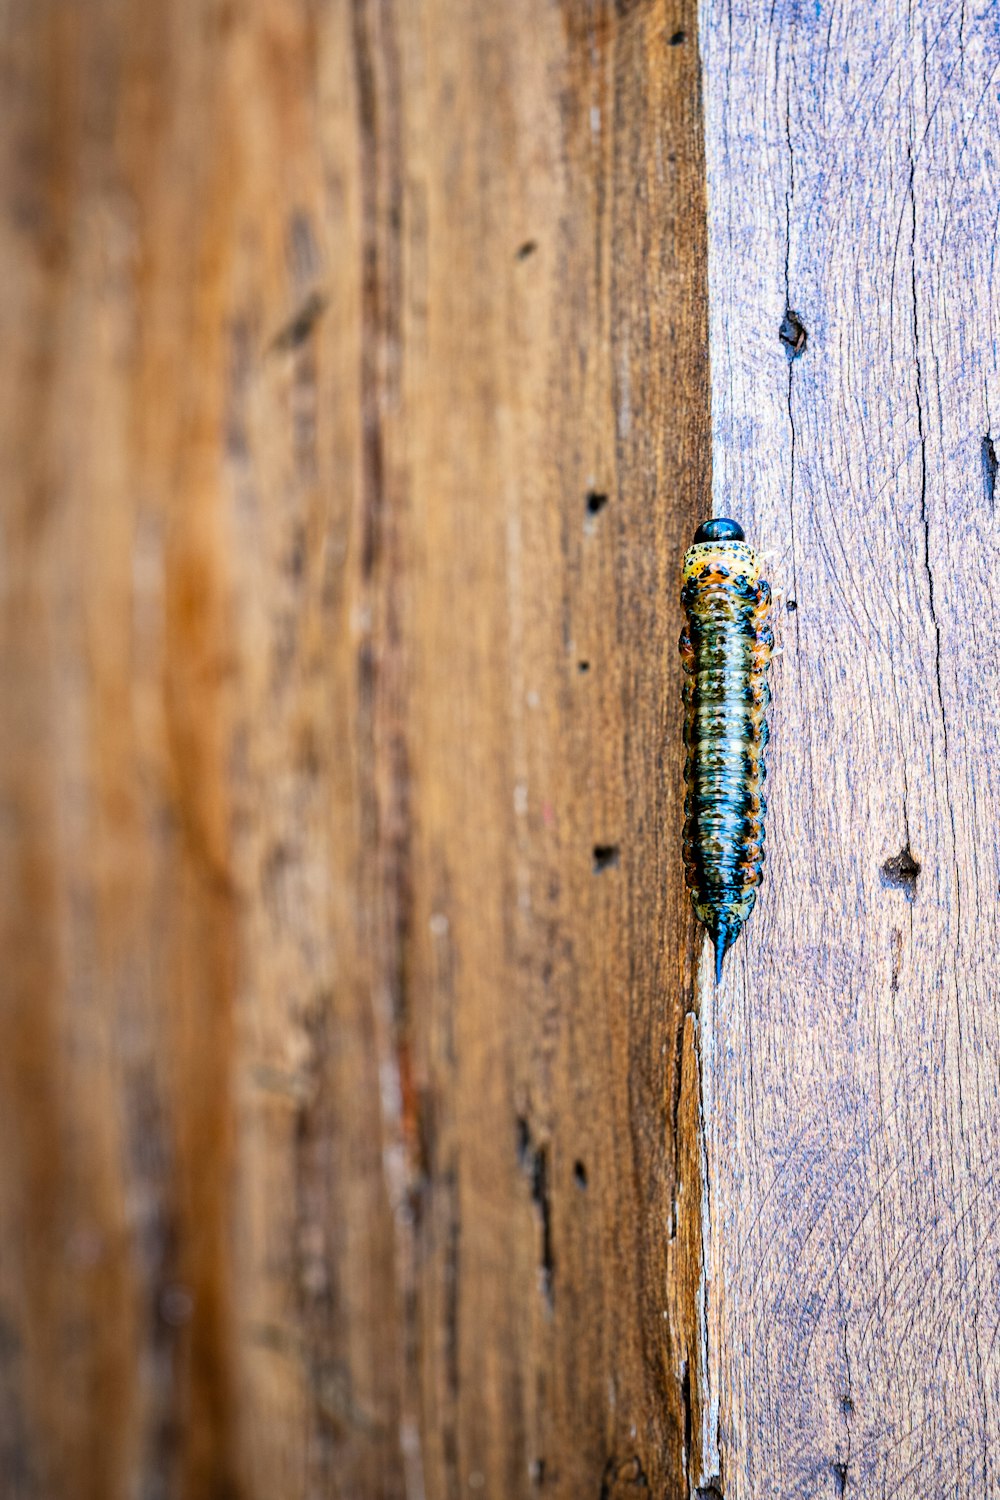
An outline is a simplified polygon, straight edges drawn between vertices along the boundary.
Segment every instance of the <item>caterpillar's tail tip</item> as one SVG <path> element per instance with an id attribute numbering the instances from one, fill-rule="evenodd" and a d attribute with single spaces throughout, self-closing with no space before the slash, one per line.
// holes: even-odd
<path id="1" fill-rule="evenodd" d="M 724 923 L 720 923 L 713 934 L 715 950 L 715 968 L 716 984 L 721 983 L 724 956 L 737 937 L 738 929 L 734 930 Z"/>

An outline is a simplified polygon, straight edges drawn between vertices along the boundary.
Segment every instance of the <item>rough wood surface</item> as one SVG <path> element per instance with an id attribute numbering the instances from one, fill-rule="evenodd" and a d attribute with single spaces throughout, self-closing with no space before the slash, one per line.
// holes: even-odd
<path id="1" fill-rule="evenodd" d="M 777 576 L 798 608 L 784 618 L 784 655 L 775 668 L 767 881 L 744 941 L 733 951 L 720 992 L 702 984 L 711 1201 L 710 1344 L 726 1500 L 774 1496 L 916 1497 L 997 1494 L 1000 1410 L 997 983 L 1000 670 L 995 552 L 1000 292 L 996 279 L 1000 21 L 995 7 L 925 3 L 774 5 L 702 0 L 709 222 L 714 504 L 778 554 Z"/>
<path id="2" fill-rule="evenodd" d="M 0 597 L 0 962 L 0 1472 L 11 1500 L 330 1497 L 682 1494 L 711 1460 L 702 1327 L 700 1089 L 691 983 L 694 930 L 681 887 L 677 561 L 708 495 L 706 223 L 694 3 L 468 6 L 453 0 L 6 0 L 0 7 L 2 593 Z"/>
<path id="3" fill-rule="evenodd" d="M 996 193 L 1000 27 L 992 6 L 725 3 L 693 0 L 509 0 L 0 0 L 0 1137 L 0 1493 L 14 1500 L 451 1500 L 459 1495 L 751 1500 L 996 1494 L 1000 1382 L 997 1079 L 999 599 L 993 558 L 1000 396 Z M 716 510 L 740 517 L 790 597 L 774 681 L 767 880 L 717 991 L 682 889 L 677 569 L 710 487 Z"/>

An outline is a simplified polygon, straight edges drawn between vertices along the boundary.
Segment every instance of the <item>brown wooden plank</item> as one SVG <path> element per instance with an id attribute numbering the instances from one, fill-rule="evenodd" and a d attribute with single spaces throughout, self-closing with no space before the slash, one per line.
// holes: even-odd
<path id="1" fill-rule="evenodd" d="M 403 1261 L 418 1268 L 409 1348 L 417 1361 L 421 1477 L 427 1494 L 625 1493 L 644 1480 L 655 1489 L 684 1482 L 685 1442 L 685 1358 L 694 1338 L 695 1288 L 687 1278 L 701 1220 L 682 1210 L 684 1257 L 672 1237 L 676 1185 L 673 1117 L 685 1003 L 688 925 L 674 860 L 679 789 L 660 759 L 676 732 L 674 560 L 706 482 L 702 221 L 681 207 L 700 193 L 696 66 L 691 13 L 552 13 L 516 6 L 490 14 L 439 4 L 405 27 L 403 445 L 408 473 L 400 598 L 412 828 L 393 1015 L 403 1154 L 408 1154 L 409 1203 L 396 1203 Z"/>
<path id="2" fill-rule="evenodd" d="M 991 8 L 852 4 L 758 8 L 707 1 L 701 8 L 709 196 L 714 506 L 743 518 L 755 543 L 778 550 L 777 575 L 798 607 L 781 622 L 786 655 L 775 667 L 768 876 L 758 908 L 716 994 L 706 970 L 702 986 L 711 1196 L 710 1313 L 725 1496 L 993 1494 L 997 1489 L 997 985 L 997 603 L 992 550 L 998 385 L 996 250 L 997 22 Z M 795 359 L 778 333 L 791 309 L 808 339 Z"/>
<path id="3" fill-rule="evenodd" d="M 403 596 L 413 832 L 398 1006 L 413 1091 L 411 1216 L 398 1218 L 417 1268 L 415 1333 L 423 1485 L 428 1495 L 488 1494 L 677 1492 L 684 1485 L 690 1405 L 700 1401 L 696 1330 L 700 1157 L 692 1150 L 687 1198 L 678 1203 L 675 1143 L 690 930 L 675 861 L 680 789 L 672 770 L 677 732 L 675 559 L 705 493 L 707 460 L 702 217 L 687 210 L 701 195 L 693 9 L 477 8 L 437 3 L 404 28 L 406 290 L 402 358 L 409 499 Z M 683 1118 L 698 1139 L 693 1047 Z"/>
<path id="4" fill-rule="evenodd" d="M 15 1495 L 400 1493 L 395 1267 L 381 1153 L 361 790 L 368 771 L 357 638 L 362 222 L 352 29 L 344 6 L 318 20 L 302 5 L 109 4 L 5 7 L 3 302 L 10 379 L 4 385 L 3 853 L 5 934 L 4 1083 L 4 1482 Z"/>

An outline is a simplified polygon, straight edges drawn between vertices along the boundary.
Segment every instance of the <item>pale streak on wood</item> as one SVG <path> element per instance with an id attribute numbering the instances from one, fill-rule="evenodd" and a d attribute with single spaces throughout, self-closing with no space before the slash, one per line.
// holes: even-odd
<path id="1" fill-rule="evenodd" d="M 711 1100 L 704 1095 L 704 1081 L 711 1078 L 710 1064 L 703 1056 L 705 1044 L 712 1041 L 711 1014 L 700 1017 L 691 1012 L 685 1017 L 682 1044 L 681 1077 L 677 1116 L 678 1164 L 674 1230 L 668 1265 L 668 1285 L 672 1300 L 671 1317 L 677 1330 L 684 1368 L 689 1434 L 685 1445 L 686 1483 L 691 1491 L 710 1485 L 719 1474 L 718 1421 L 718 1370 L 712 1365 L 718 1343 L 710 1336 L 709 1315 L 716 1304 L 708 1278 L 711 1213 L 707 1174 Z M 714 953 L 706 946 L 703 962 L 705 973 L 700 975 L 704 1009 L 709 992 L 703 983 L 714 976 Z"/>
<path id="2" fill-rule="evenodd" d="M 1000 674 L 996 645 L 1000 606 L 990 538 L 997 525 L 983 439 L 995 435 L 1000 399 L 996 195 L 1000 86 L 997 15 L 990 9 L 917 3 L 753 6 L 704 0 L 701 7 L 709 210 L 714 509 L 741 517 L 756 544 L 779 549 L 778 577 L 798 605 L 781 630 L 787 653 L 774 671 L 768 859 L 760 902 L 714 1001 L 711 1046 L 702 1054 L 713 1117 L 709 1130 L 711 1219 L 710 1328 L 719 1365 L 722 1484 L 728 1500 L 799 1494 L 916 1496 L 998 1490 L 1000 1343 L 997 1336 L 997 998 Z M 907 847 L 921 869 L 910 891 L 882 881 L 881 867 Z M 787 307 L 803 319 L 809 343 L 791 364 L 777 333 Z"/>

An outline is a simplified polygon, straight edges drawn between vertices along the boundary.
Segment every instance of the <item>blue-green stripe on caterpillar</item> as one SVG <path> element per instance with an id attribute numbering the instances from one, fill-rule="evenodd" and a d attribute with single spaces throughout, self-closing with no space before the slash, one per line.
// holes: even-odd
<path id="1" fill-rule="evenodd" d="M 743 529 L 733 520 L 718 517 L 701 524 L 683 561 L 681 601 L 686 620 L 679 644 L 685 679 L 683 688 L 686 791 L 682 857 L 695 913 L 711 935 L 715 949 L 717 983 L 721 978 L 723 958 L 751 913 L 762 876 L 766 803 L 762 789 L 766 773 L 764 755 L 769 733 L 765 717 L 770 698 L 767 676 L 774 640 L 769 623 L 772 590 L 761 574 L 761 559 L 745 542 Z"/>

